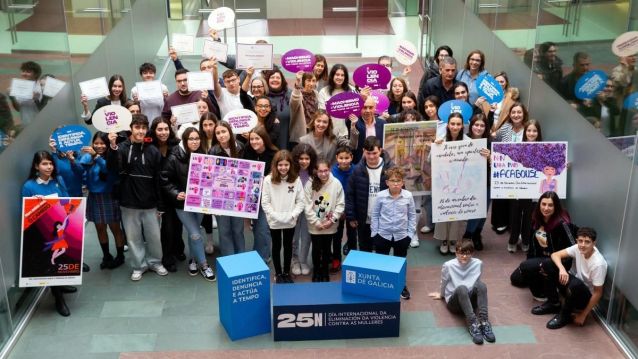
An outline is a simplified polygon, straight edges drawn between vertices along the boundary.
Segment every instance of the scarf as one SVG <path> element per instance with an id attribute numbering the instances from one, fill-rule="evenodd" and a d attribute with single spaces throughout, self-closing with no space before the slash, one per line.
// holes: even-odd
<path id="1" fill-rule="evenodd" d="M 306 125 L 310 125 L 309 124 L 314 115 L 318 109 L 317 97 L 315 91 L 305 92 L 306 91 L 301 91 L 303 98 L 302 102 L 303 104 L 304 113 Z"/>
<path id="2" fill-rule="evenodd" d="M 278 113 L 279 113 L 283 112 L 287 105 L 288 105 L 289 99 L 287 95 L 287 91 L 285 91 L 282 89 L 278 90 L 280 91 L 275 91 L 271 89 L 268 95 L 271 99 Z M 278 102 L 277 100 L 278 97 Z"/>

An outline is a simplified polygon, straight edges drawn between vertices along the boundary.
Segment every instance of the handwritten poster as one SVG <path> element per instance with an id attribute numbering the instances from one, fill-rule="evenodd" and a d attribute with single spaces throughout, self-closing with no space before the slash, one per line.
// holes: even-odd
<path id="1" fill-rule="evenodd" d="M 474 140 L 445 142 L 441 144 L 433 144 L 431 149 L 432 175 L 432 196 L 433 222 L 437 223 L 486 217 L 487 189 L 487 159 L 480 154 L 480 150 L 486 148 L 487 144 L 486 138 Z"/>
<path id="2" fill-rule="evenodd" d="M 567 176 L 566 172 L 567 156 L 567 142 L 525 142 L 521 143 L 492 143 L 491 185 L 491 198 L 538 199 L 545 191 L 555 191 L 560 198 L 566 198 L 566 186 Z"/>
<path id="3" fill-rule="evenodd" d="M 265 162 L 262 162 L 200 154 L 191 154 L 184 211 L 257 219 L 258 214 L 264 173 Z"/>
<path id="4" fill-rule="evenodd" d="M 430 147 L 436 138 L 437 121 L 426 121 L 422 122 L 414 122 L 386 124 L 384 127 L 384 149 L 395 164 L 403 169 L 405 174 L 404 182 L 405 188 L 414 195 L 424 195 L 430 193 L 432 177 L 431 168 L 428 158 L 430 153 Z"/>
<path id="5" fill-rule="evenodd" d="M 78 285 L 82 283 L 82 264 L 84 237 L 85 198 L 42 198 L 31 197 L 23 199 L 22 229 L 20 259 L 20 270 L 19 287 L 34 287 L 54 285 Z"/>

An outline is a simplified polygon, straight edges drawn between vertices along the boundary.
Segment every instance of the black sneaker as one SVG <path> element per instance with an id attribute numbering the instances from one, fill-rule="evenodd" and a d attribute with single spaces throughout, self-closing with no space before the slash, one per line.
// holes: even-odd
<path id="1" fill-rule="evenodd" d="M 347 243 L 343 245 L 343 255 L 346 256 L 347 256 L 350 250 L 350 249 Z"/>
<path id="2" fill-rule="evenodd" d="M 468 325 L 468 330 L 471 336 L 474 343 L 478 345 L 483 344 L 483 334 L 481 328 L 481 326 L 475 318 L 469 326 Z"/>
<path id="3" fill-rule="evenodd" d="M 411 296 L 411 295 L 408 289 L 407 290 L 407 286 L 405 286 L 402 291 L 400 297 L 405 300 L 409 300 Z"/>
<path id="4" fill-rule="evenodd" d="M 532 307 L 531 313 L 535 315 L 539 315 L 552 314 L 559 313 L 561 307 L 559 303 L 550 303 L 549 301 L 545 301 L 544 303 L 540 305 L 533 308 Z"/>
<path id="5" fill-rule="evenodd" d="M 123 255 L 120 255 L 116 256 L 110 264 L 109 270 L 110 269 L 114 269 L 119 267 L 125 263 L 125 258 Z"/>
<path id="6" fill-rule="evenodd" d="M 107 254 L 109 255 L 103 257 L 102 261 L 100 264 L 100 269 L 102 270 L 106 268 L 110 268 L 109 269 L 112 267 L 112 263 L 114 259 L 112 255 L 111 254 Z"/>
<path id="7" fill-rule="evenodd" d="M 277 274 L 275 277 L 275 283 L 277 284 L 281 284 L 286 283 L 285 279 L 282 274 Z"/>
<path id="8" fill-rule="evenodd" d="M 197 265 L 194 259 L 190 259 L 188 267 L 189 275 L 194 276 L 196 276 L 197 275 L 199 271 L 197 267 Z"/>
<path id="9" fill-rule="evenodd" d="M 488 342 L 493 343 L 495 342 L 495 336 L 492 329 L 490 322 L 487 320 L 480 322 L 480 326 L 483 336 L 484 340 Z"/>
<path id="10" fill-rule="evenodd" d="M 294 283 L 294 281 L 290 275 L 289 273 L 284 273 L 282 276 L 284 280 L 284 283 Z"/>
<path id="11" fill-rule="evenodd" d="M 216 277 L 212 269 L 208 266 L 202 266 L 199 270 L 201 275 L 203 276 L 205 280 L 212 282 L 216 281 Z"/>

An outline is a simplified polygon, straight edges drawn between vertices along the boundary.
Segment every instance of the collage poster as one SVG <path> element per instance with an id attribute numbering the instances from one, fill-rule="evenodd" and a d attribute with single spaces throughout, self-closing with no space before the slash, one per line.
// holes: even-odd
<path id="1" fill-rule="evenodd" d="M 431 167 L 428 159 L 430 152 L 430 147 L 436 138 L 437 125 L 437 121 L 423 121 L 421 122 L 413 122 L 386 124 L 384 127 L 384 149 L 392 160 L 395 165 L 400 167 L 404 170 L 405 176 L 405 188 L 410 191 L 414 195 L 424 195 L 430 193 L 431 189 Z"/>
<path id="2" fill-rule="evenodd" d="M 184 210 L 186 211 L 254 219 L 258 218 L 262 185 L 264 177 L 265 163 L 260 161 L 255 161 L 192 153 L 191 157 Z"/>
<path id="3" fill-rule="evenodd" d="M 84 236 L 84 226 L 86 202 L 84 198 L 65 197 L 51 198 L 28 197 L 23 199 L 22 231 L 20 258 L 20 272 L 19 287 L 32 287 L 66 285 L 80 285 L 82 281 L 82 267 Z"/>
<path id="4" fill-rule="evenodd" d="M 487 148 L 487 139 L 482 139 L 472 140 L 444 142 L 440 144 L 433 144 L 431 160 L 432 164 L 432 207 L 434 223 L 473 219 L 486 217 L 487 207 L 487 159 L 480 154 L 480 150 Z"/>

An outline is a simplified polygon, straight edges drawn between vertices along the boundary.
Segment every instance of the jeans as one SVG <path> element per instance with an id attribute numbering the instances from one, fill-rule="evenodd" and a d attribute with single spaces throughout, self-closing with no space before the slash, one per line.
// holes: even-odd
<path id="1" fill-rule="evenodd" d="M 421 196 L 421 205 L 424 209 L 426 213 L 426 217 L 425 225 L 431 228 L 433 223 L 432 220 L 432 196 L 430 195 L 423 195 L 425 196 Z"/>
<path id="2" fill-rule="evenodd" d="M 472 219 L 468 220 L 467 225 L 465 232 L 470 234 L 470 235 L 474 233 L 480 234 L 482 231 L 486 222 L 486 218 L 480 218 L 476 219 Z M 487 195 L 486 212 L 489 210 L 491 201 L 490 198 L 490 188 L 488 187 L 487 191 Z"/>
<path id="3" fill-rule="evenodd" d="M 456 288 L 452 295 L 447 303 L 447 307 L 451 312 L 464 315 L 468 324 L 476 320 L 475 308 L 478 313 L 478 319 L 482 321 L 488 319 L 488 311 L 487 286 L 478 279 L 471 290 L 462 285 Z"/>
<path id="4" fill-rule="evenodd" d="M 300 264 L 308 264 L 308 258 L 310 250 L 311 244 L 311 240 L 310 235 L 308 229 L 308 225 L 307 220 L 303 212 L 297 220 L 297 224 L 295 228 L 294 236 L 292 248 L 293 248 L 293 257 L 297 257 Z"/>
<path id="5" fill-rule="evenodd" d="M 282 274 L 281 258 L 282 238 L 283 236 L 283 248 L 284 256 L 283 273 L 290 274 L 290 270 L 292 255 L 292 241 L 294 233 L 294 228 L 287 228 L 285 229 L 270 229 L 272 241 L 272 252 L 273 266 L 277 275 Z"/>
<path id="6" fill-rule="evenodd" d="M 347 245 L 350 250 L 357 250 L 357 233 L 356 228 L 353 228 L 347 224 L 345 218 L 341 218 L 339 222 L 336 234 L 333 238 L 332 249 L 332 259 L 336 259 L 341 261 L 341 244 L 343 236 L 344 228 L 345 227 L 347 239 Z"/>
<path id="7" fill-rule="evenodd" d="M 122 217 L 123 224 L 127 234 L 127 238 L 131 256 L 131 265 L 134 270 L 145 270 L 149 267 L 154 268 L 161 266 L 162 250 L 160 235 L 160 227 L 156 208 L 148 209 L 134 209 L 121 207 Z M 144 239 L 142 236 L 142 226 L 144 229 Z"/>
<path id="8" fill-rule="evenodd" d="M 203 217 L 203 213 L 188 212 L 180 209 L 176 209 L 177 215 L 188 233 L 189 253 L 191 258 L 195 258 L 196 262 L 201 266 L 207 265 L 204 249 L 204 243 L 200 228 L 200 225 Z"/>
<path id="9" fill-rule="evenodd" d="M 312 258 L 315 276 L 328 276 L 329 272 L 330 250 L 333 234 L 327 234 L 319 235 L 311 234 L 312 248 Z"/>
<path id="10" fill-rule="evenodd" d="M 261 207 L 260 206 L 258 217 L 253 223 L 253 233 L 254 239 L 253 250 L 256 250 L 261 257 L 265 260 L 269 259 L 270 253 L 271 239 L 270 230 L 267 221 L 266 216 Z"/>
<path id="11" fill-rule="evenodd" d="M 219 243 L 221 252 L 221 256 L 231 255 L 241 253 L 245 251 L 244 224 L 244 219 L 239 217 L 223 216 L 218 215 L 216 217 L 218 225 Z"/>
<path id="12" fill-rule="evenodd" d="M 173 265 L 176 263 L 176 256 L 184 253 L 184 243 L 182 237 L 182 223 L 178 218 L 175 208 L 168 208 L 161 217 L 161 226 L 160 228 L 163 257 L 162 262 L 164 266 Z"/>

